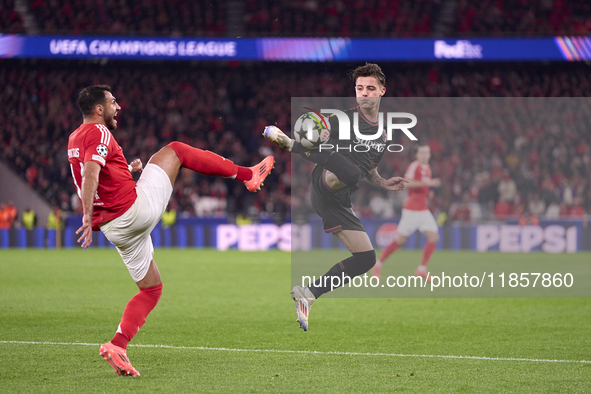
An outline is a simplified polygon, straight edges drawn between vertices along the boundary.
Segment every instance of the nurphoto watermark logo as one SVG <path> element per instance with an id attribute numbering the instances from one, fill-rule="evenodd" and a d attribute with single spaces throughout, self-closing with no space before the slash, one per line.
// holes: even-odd
<path id="1" fill-rule="evenodd" d="M 374 149 L 380 152 L 386 150 L 393 153 L 403 152 L 404 147 L 400 144 L 389 143 L 393 138 L 395 130 L 400 130 L 412 141 L 418 141 L 417 137 L 409 130 L 417 125 L 417 117 L 411 113 L 403 112 L 378 112 L 377 128 L 374 134 L 362 133 L 359 128 L 359 113 L 353 112 L 352 128 L 350 118 L 344 111 L 336 109 L 322 109 L 318 111 L 305 107 L 307 111 L 297 119 L 294 125 L 294 138 L 304 146 L 309 149 L 344 151 L 362 153 Z M 331 130 L 331 119 L 336 119 L 338 126 L 338 133 L 336 136 Z M 405 119 L 409 121 L 405 123 L 395 123 L 394 119 Z M 342 144 L 348 140 L 349 144 Z M 328 142 L 336 142 L 338 139 L 338 144 Z"/>

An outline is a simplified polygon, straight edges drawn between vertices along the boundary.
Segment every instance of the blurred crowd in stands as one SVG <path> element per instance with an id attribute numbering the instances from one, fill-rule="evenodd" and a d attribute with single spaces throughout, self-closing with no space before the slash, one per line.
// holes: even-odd
<path id="1" fill-rule="evenodd" d="M 360 36 L 377 37 L 469 36 L 517 36 L 585 35 L 591 31 L 591 4 L 585 0 L 461 0 L 457 1 L 425 0 L 333 0 L 324 2 L 315 0 L 247 0 L 246 26 L 250 35 L 277 36 L 328 36 L 351 37 Z"/>
<path id="2" fill-rule="evenodd" d="M 483 0 L 476 1 L 458 0 L 454 21 L 450 29 L 446 30 L 444 35 L 507 36 L 540 36 L 563 35 L 587 35 L 591 30 L 591 4 L 586 0 Z"/>
<path id="3" fill-rule="evenodd" d="M 114 135 L 129 161 L 139 156 L 145 165 L 152 154 L 172 140 L 182 141 L 202 149 L 213 151 L 241 165 L 254 165 L 271 151 L 261 146 L 261 134 L 264 122 L 260 116 L 262 95 L 253 93 L 257 87 L 245 84 L 244 75 L 228 67 L 192 68 L 184 64 L 174 70 L 168 67 L 139 66 L 133 63 L 116 65 L 115 69 L 90 64 L 85 67 L 61 67 L 59 61 L 43 64 L 5 61 L 0 69 L 0 78 L 7 82 L 0 93 L 3 105 L 0 111 L 3 119 L 9 120 L 3 124 L 0 156 L 20 174 L 53 205 L 59 205 L 63 211 L 79 211 L 80 207 L 71 178 L 71 172 L 64 151 L 69 134 L 81 124 L 82 119 L 77 106 L 77 95 L 81 88 L 88 85 L 102 83 L 111 83 L 122 110 L 119 116 L 119 128 Z M 248 193 L 243 185 L 233 180 L 215 179 L 197 175 L 190 171 L 183 171 L 179 177 L 173 200 L 180 212 L 205 216 L 246 214 L 259 217 L 279 212 L 278 222 L 288 213 L 289 185 L 280 178 L 285 172 L 285 160 L 278 164 L 266 182 L 264 190 L 256 194 Z M 289 95 L 284 100 L 289 109 Z M 249 80 L 255 81 L 254 73 Z"/>
<path id="4" fill-rule="evenodd" d="M 414 129 L 420 140 L 429 144 L 432 152 L 431 166 L 435 177 L 442 178 L 442 187 L 433 190 L 429 208 L 437 214 L 442 213 L 442 222 L 447 218 L 456 221 L 523 219 L 522 223 L 533 223 L 539 219 L 582 218 L 591 211 L 591 185 L 589 181 L 591 173 L 591 102 L 585 98 L 490 98 L 451 98 L 423 99 L 421 105 L 408 104 L 421 123 Z M 365 186 L 370 199 L 363 199 L 364 192 L 355 201 L 361 211 L 366 210 L 367 214 L 378 217 L 391 215 L 390 206 L 394 206 L 396 214 L 400 211 L 404 194 L 391 193 L 392 203 L 381 203 L 379 194 Z M 409 155 L 389 155 L 387 164 L 381 166 L 388 175 L 403 174 L 405 167 L 412 159 Z M 408 147 L 408 139 L 399 142 Z M 504 78 L 502 72 L 494 78 Z M 386 171 L 391 168 L 397 168 L 392 173 Z"/>
<path id="5" fill-rule="evenodd" d="M 312 167 L 307 164 L 292 169 L 291 155 L 263 139 L 261 133 L 265 125 L 274 124 L 290 133 L 290 97 L 349 97 L 355 95 L 347 74 L 353 65 L 263 64 L 111 63 L 3 60 L 0 69 L 0 79 L 6 83 L 0 93 L 3 124 L 0 142 L 0 159 L 7 163 L 54 206 L 66 212 L 80 212 L 65 151 L 68 136 L 82 121 L 76 102 L 79 90 L 86 85 L 106 83 L 111 85 L 122 109 L 114 135 L 129 161 L 139 156 L 145 165 L 151 155 L 172 140 L 179 140 L 220 154 L 242 165 L 252 165 L 268 154 L 276 156 L 276 167 L 260 193 L 248 193 L 243 185 L 233 180 L 207 177 L 183 170 L 177 181 L 171 205 L 181 218 L 185 215 L 268 218 L 279 222 L 292 214 L 298 216 L 310 213 L 308 175 Z M 442 187 L 434 190 L 430 208 L 450 220 L 465 221 L 535 215 L 539 218 L 578 217 L 591 212 L 591 110 L 584 99 L 565 99 L 555 107 L 545 104 L 530 113 L 541 116 L 525 119 L 513 113 L 485 106 L 465 115 L 461 124 L 454 118 L 459 113 L 438 119 L 418 135 L 431 146 L 433 175 L 442 179 Z M 456 63 L 452 64 L 383 64 L 389 97 L 504 97 L 591 97 L 591 74 L 586 64 L 535 65 L 531 64 L 481 64 L 477 67 Z M 354 208 L 359 215 L 389 217 L 399 214 L 406 193 L 383 192 L 363 183 L 354 196 Z M 403 174 L 411 159 L 408 148 L 403 153 L 386 154 L 378 171 L 385 177 Z"/>
<path id="6" fill-rule="evenodd" d="M 30 8 L 42 32 L 46 34 L 72 34 L 77 35 L 86 34 L 183 36 L 224 36 L 226 32 L 225 0 L 217 2 L 205 0 L 188 1 L 184 0 L 94 0 L 76 1 L 30 0 Z"/>
<path id="7" fill-rule="evenodd" d="M 22 16 L 15 10 L 14 0 L 0 0 L 0 33 L 8 33 L 12 34 L 23 33 L 25 32 L 23 20 Z"/>
<path id="8" fill-rule="evenodd" d="M 371 0 L 367 1 L 355 0 L 330 1 L 302 0 L 289 1 L 283 0 L 278 1 L 268 0 L 263 1 L 255 0 L 246 0 L 246 29 L 249 35 L 262 36 L 317 36 L 342 37 L 365 36 L 393 37 L 426 36 L 430 35 L 433 22 L 436 18 L 441 8 L 441 2 L 430 0 L 415 1 L 403 0 Z"/>
<path id="9" fill-rule="evenodd" d="M 463 0 L 454 1 L 432 0 L 255 0 L 214 2 L 205 0 L 192 1 L 178 0 L 84 0 L 80 1 L 24 0 L 25 8 L 34 18 L 36 26 L 41 34 L 80 34 L 183 36 L 225 36 L 231 32 L 251 36 L 411 37 L 440 36 L 524 36 L 587 35 L 591 30 L 591 4 L 586 0 Z M 14 0 L 0 0 L 0 17 L 2 33 L 24 33 L 23 16 L 15 11 Z"/>

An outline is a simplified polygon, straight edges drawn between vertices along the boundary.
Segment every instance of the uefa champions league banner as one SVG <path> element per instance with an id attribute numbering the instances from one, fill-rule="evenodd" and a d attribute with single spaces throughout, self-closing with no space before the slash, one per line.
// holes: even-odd
<path id="1" fill-rule="evenodd" d="M 591 61 L 591 39 L 586 37 L 512 38 L 487 38 L 407 39 L 316 38 L 166 38 L 75 36 L 32 36 L 0 34 L 0 58 L 64 58 L 79 59 L 98 58 L 138 60 L 216 60 L 301 61 L 330 62 L 337 61 L 460 61 L 464 60 L 499 61 Z"/>

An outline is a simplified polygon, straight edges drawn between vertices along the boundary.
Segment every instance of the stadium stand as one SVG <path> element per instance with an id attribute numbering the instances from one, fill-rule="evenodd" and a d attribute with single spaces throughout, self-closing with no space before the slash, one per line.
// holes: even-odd
<path id="1" fill-rule="evenodd" d="M 588 1 L 582 0 L 544 0 L 538 1 L 516 0 L 494 0 L 474 1 L 460 0 L 456 9 L 455 22 L 447 32 L 456 35 L 513 36 L 540 36 L 563 35 L 587 35 L 591 30 L 591 7 Z"/>
<path id="2" fill-rule="evenodd" d="M 345 73 L 354 66 L 332 64 L 328 73 L 322 65 L 302 64 L 166 64 L 165 68 L 147 63 L 115 63 L 1 60 L 0 77 L 3 82 L 1 115 L 5 121 L 1 137 L 0 157 L 53 205 L 60 205 L 63 211 L 77 211 L 79 207 L 63 150 L 70 132 L 81 120 L 75 104 L 79 87 L 106 81 L 113 86 L 123 108 L 118 139 L 130 160 L 138 156 L 146 163 L 150 155 L 173 138 L 215 151 L 240 163 L 249 164 L 272 152 L 277 157 L 277 166 L 262 193 L 251 195 L 230 182 L 184 173 L 179 179 L 174 198 L 179 214 L 283 217 L 310 212 L 306 181 L 291 177 L 289 154 L 262 140 L 258 134 L 269 121 L 289 131 L 290 97 L 351 96 L 351 89 Z M 175 36 L 222 36 L 238 31 L 247 36 L 310 36 L 411 37 L 434 36 L 540 36 L 589 33 L 591 29 L 591 6 L 585 0 L 554 0 L 524 1 L 494 0 L 472 1 L 351 0 L 320 2 L 313 0 L 245 0 L 241 14 L 230 8 L 238 3 L 170 0 L 33 1 L 16 3 L 12 0 L 0 0 L 0 29 L 1 33 L 25 33 L 25 19 L 42 34 L 91 34 Z M 457 140 L 431 138 L 434 174 L 442 178 L 444 186 L 438 190 L 431 202 L 433 211 L 447 212 L 452 220 L 472 220 L 520 216 L 527 211 L 540 217 L 579 216 L 591 212 L 591 148 L 586 125 L 580 124 L 571 131 L 543 137 L 535 133 L 524 138 L 515 137 L 507 125 L 499 124 L 495 133 L 482 134 L 476 139 L 467 132 Z M 384 64 L 389 97 L 590 97 L 591 83 L 587 65 L 496 64 L 481 63 L 478 67 L 459 63 L 451 64 Z M 363 184 L 355 196 L 354 205 L 359 215 L 383 215 L 388 204 L 400 209 L 403 194 L 380 193 Z M 383 175 L 401 175 L 411 158 L 400 154 L 386 164 Z"/>
<path id="3" fill-rule="evenodd" d="M 15 9 L 14 0 L 0 0 L 0 32 L 4 33 L 15 34 L 23 33 L 25 32 L 23 20 L 22 16 Z"/>
<path id="4" fill-rule="evenodd" d="M 8 83 L 2 91 L 2 117 L 13 120 L 5 124 L 0 155 L 53 205 L 60 204 L 64 212 L 79 209 L 63 148 L 69 134 L 81 121 L 76 102 L 77 89 L 88 84 L 110 82 L 122 107 L 117 138 L 129 160 L 139 156 L 145 164 L 150 155 L 171 140 L 177 139 L 201 148 L 215 151 L 239 163 L 250 164 L 271 153 L 277 157 L 277 166 L 262 193 L 252 195 L 239 185 L 186 172 L 179 178 L 174 197 L 181 215 L 246 215 L 282 218 L 290 215 L 290 202 L 295 215 L 310 212 L 307 196 L 307 180 L 291 179 L 289 154 L 264 141 L 259 135 L 266 124 L 274 122 L 281 128 L 289 130 L 290 96 L 351 96 L 351 85 L 346 77 L 347 65 L 335 65 L 329 74 L 312 64 L 277 64 L 228 66 L 168 64 L 166 68 L 143 64 L 119 62 L 105 66 L 88 62 L 81 67 L 69 63 L 5 60 L 0 70 L 0 78 Z M 426 136 L 433 149 L 432 168 L 444 182 L 432 202 L 434 211 L 449 212 L 452 219 L 456 209 L 468 201 L 472 209 L 470 219 L 518 216 L 532 203 L 541 218 L 557 203 L 560 216 L 580 215 L 591 209 L 591 188 L 588 183 L 591 173 L 591 151 L 585 119 L 578 116 L 573 128 L 548 136 L 536 132 L 518 137 L 500 116 L 493 125 L 495 132 L 477 134 L 466 130 L 459 136 Z M 591 96 L 591 83 L 587 65 L 544 66 L 491 64 L 474 68 L 467 65 L 386 65 L 388 95 L 402 97 L 522 96 L 526 97 Z M 384 206 L 371 198 L 387 199 L 399 210 L 403 194 L 381 194 L 363 183 L 354 200 L 356 210 L 361 216 L 376 214 L 371 207 Z M 383 176 L 402 175 L 411 158 L 405 155 L 389 155 L 380 170 Z M 499 198 L 505 188 L 499 185 L 505 177 L 518 185 L 506 198 Z"/>
<path id="5" fill-rule="evenodd" d="M 126 0 L 74 1 L 30 0 L 28 9 L 34 18 L 40 34 L 64 34 L 71 35 L 92 34 L 142 36 L 223 36 L 236 33 L 243 36 L 306 37 L 314 36 L 345 37 L 411 37 L 440 36 L 524 36 L 587 35 L 591 30 L 591 7 L 586 0 L 517 0 L 462 0 L 456 1 L 414 0 L 333 0 L 325 2 L 314 0 L 248 0 L 244 2 L 220 1 L 145 0 L 137 1 Z M 1 31 L 5 33 L 24 33 L 22 17 L 15 9 L 13 0 L 2 0 L 0 11 Z"/>
<path id="6" fill-rule="evenodd" d="M 87 0 L 81 1 L 69 1 L 59 2 L 43 0 L 32 0 L 31 5 L 31 10 L 35 17 L 41 30 L 45 34 L 71 34 L 75 35 L 86 34 L 131 35 L 191 36 L 224 36 L 226 31 L 225 2 L 166 0 L 118 1 L 114 0 L 94 1 Z"/>
<path id="7" fill-rule="evenodd" d="M 391 1 L 377 0 L 366 1 L 352 0 L 323 2 L 303 0 L 291 1 L 263 1 L 249 0 L 246 7 L 246 29 L 249 35 L 264 36 L 337 36 L 341 37 L 360 36 L 386 37 L 393 36 L 426 36 L 430 34 L 432 22 L 441 7 L 441 3 L 433 0 L 414 1 L 400 0 Z"/>

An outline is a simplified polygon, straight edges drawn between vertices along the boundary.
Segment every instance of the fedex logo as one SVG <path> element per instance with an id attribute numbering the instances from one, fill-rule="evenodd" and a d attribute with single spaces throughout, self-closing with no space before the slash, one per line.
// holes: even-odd
<path id="1" fill-rule="evenodd" d="M 448 44 L 442 40 L 435 40 L 434 47 L 434 54 L 436 58 L 455 59 L 479 59 L 483 57 L 482 51 L 483 49 L 481 45 L 474 45 L 468 40 L 459 40 L 454 44 Z"/>

